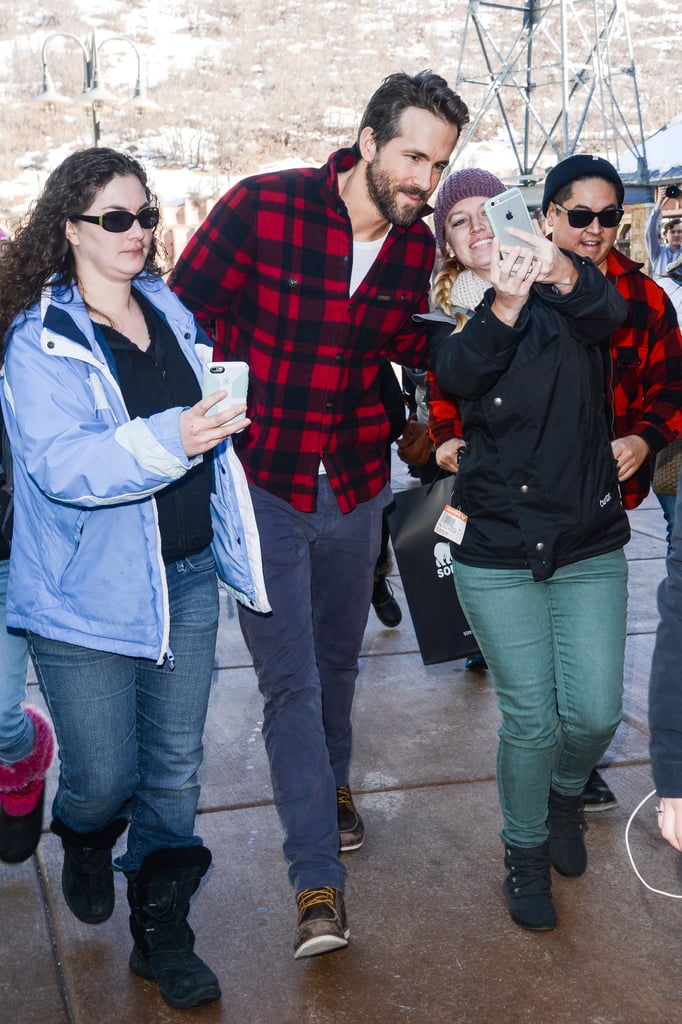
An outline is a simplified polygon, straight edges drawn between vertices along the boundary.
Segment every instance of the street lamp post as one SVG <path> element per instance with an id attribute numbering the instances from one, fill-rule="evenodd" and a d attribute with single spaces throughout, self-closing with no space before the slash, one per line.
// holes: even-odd
<path id="1" fill-rule="evenodd" d="M 41 51 L 42 67 L 42 83 L 41 92 L 33 99 L 53 110 L 59 105 L 74 105 L 90 108 L 92 119 L 93 145 L 98 147 L 101 133 L 100 128 L 99 113 L 104 105 L 117 105 L 120 101 L 104 87 L 100 77 L 98 58 L 102 47 L 112 42 L 123 42 L 132 47 L 137 63 L 137 78 L 132 96 L 121 105 L 131 105 L 136 113 L 141 115 L 148 111 L 161 109 L 156 102 L 148 98 L 142 80 L 142 66 L 140 54 L 134 42 L 126 36 L 118 35 L 108 37 L 97 44 L 94 30 L 89 39 L 84 42 L 70 33 L 52 33 L 44 40 Z M 78 99 L 74 101 L 58 92 L 49 73 L 47 62 L 47 49 L 50 42 L 57 38 L 63 38 L 76 43 L 81 50 L 83 65 L 83 80 L 82 91 Z"/>

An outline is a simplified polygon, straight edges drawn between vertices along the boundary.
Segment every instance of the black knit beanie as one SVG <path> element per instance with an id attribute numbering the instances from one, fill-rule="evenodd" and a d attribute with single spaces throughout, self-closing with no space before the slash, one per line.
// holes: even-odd
<path id="1" fill-rule="evenodd" d="M 605 179 L 615 186 L 618 206 L 622 206 L 624 198 L 624 185 L 615 167 L 608 161 L 596 155 L 575 155 L 565 159 L 553 168 L 546 177 L 542 206 L 542 211 L 546 215 L 549 204 L 564 187 L 579 178 L 595 177 Z"/>

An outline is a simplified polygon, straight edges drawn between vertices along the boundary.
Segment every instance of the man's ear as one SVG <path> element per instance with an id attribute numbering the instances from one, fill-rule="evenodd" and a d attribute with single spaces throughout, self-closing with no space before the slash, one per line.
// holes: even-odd
<path id="1" fill-rule="evenodd" d="M 358 140 L 358 144 L 361 156 L 366 162 L 371 162 L 375 156 L 377 151 L 374 128 L 367 126 L 361 132 Z"/>
<path id="2" fill-rule="evenodd" d="M 549 226 L 552 227 L 554 226 L 555 208 L 555 204 L 550 200 L 545 218 Z"/>

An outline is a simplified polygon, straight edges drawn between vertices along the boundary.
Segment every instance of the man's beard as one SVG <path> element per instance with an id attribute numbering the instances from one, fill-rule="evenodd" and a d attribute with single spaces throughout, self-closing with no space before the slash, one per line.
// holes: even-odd
<path id="1" fill-rule="evenodd" d="M 380 169 L 377 155 L 367 166 L 367 180 L 369 196 L 383 218 L 390 223 L 404 227 L 409 227 L 421 218 L 424 206 L 428 199 L 428 194 L 416 189 L 400 188 L 394 185 L 388 173 Z M 421 197 L 423 206 L 411 205 L 404 208 L 398 204 L 398 197 L 401 192 L 406 194 Z"/>

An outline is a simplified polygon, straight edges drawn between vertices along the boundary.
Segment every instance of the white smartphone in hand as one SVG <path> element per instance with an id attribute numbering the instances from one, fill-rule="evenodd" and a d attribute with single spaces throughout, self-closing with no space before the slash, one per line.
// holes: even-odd
<path id="1" fill-rule="evenodd" d="M 210 416 L 226 410 L 235 405 L 246 403 L 248 387 L 249 366 L 243 361 L 213 361 L 204 364 L 202 394 L 204 398 L 209 396 L 218 391 L 227 391 L 227 397 L 212 407 L 205 415 Z M 246 414 L 242 413 L 236 420 L 244 418 Z"/>
<path id="2" fill-rule="evenodd" d="M 484 207 L 490 225 L 494 234 L 499 240 L 502 246 L 520 246 L 533 249 L 533 245 L 521 239 L 508 234 L 508 228 L 512 227 L 535 234 L 533 224 L 527 207 L 521 191 L 517 187 L 512 187 L 499 195 L 486 200 Z M 502 259 L 506 258 L 503 252 Z"/>

